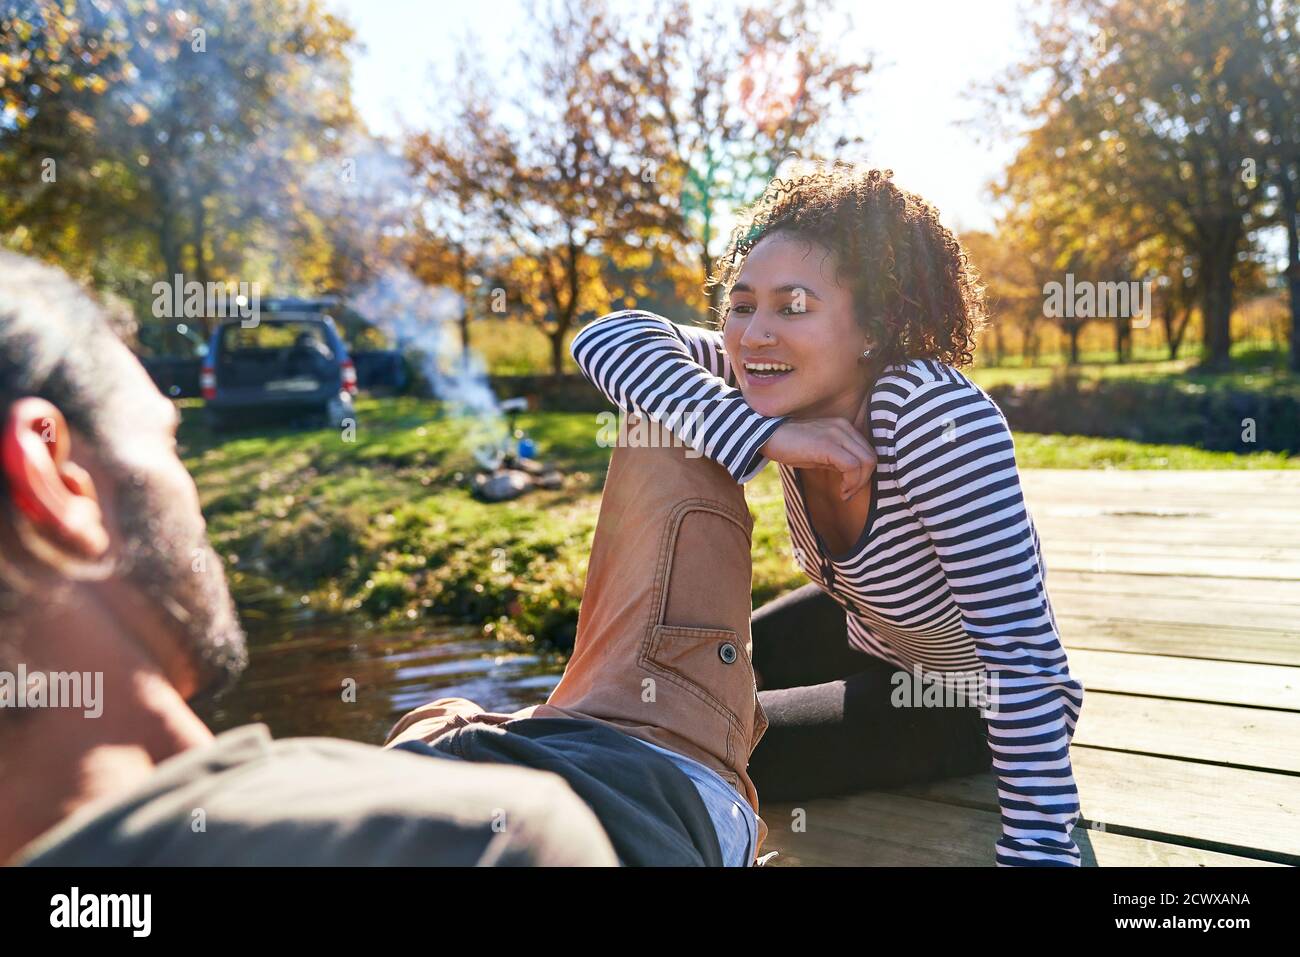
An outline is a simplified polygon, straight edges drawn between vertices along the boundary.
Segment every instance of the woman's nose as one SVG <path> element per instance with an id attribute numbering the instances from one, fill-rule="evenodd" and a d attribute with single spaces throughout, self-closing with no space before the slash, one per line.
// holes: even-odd
<path id="1" fill-rule="evenodd" d="M 761 313 L 756 312 L 747 324 L 741 338 L 741 345 L 749 347 L 756 347 L 773 344 L 776 340 L 776 334 L 770 322 L 761 317 Z"/>

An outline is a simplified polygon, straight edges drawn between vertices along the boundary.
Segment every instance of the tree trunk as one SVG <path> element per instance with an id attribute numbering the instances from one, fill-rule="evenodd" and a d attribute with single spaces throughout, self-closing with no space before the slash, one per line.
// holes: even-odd
<path id="1" fill-rule="evenodd" d="M 705 278 L 707 299 L 707 320 L 721 322 L 723 318 L 718 311 L 720 309 L 723 291 L 720 286 L 707 285 L 712 265 L 706 246 L 700 252 L 700 262 L 702 273 Z"/>
<path id="2" fill-rule="evenodd" d="M 1176 359 L 1187 330 L 1189 326 L 1192 313 L 1192 307 L 1190 305 L 1183 309 L 1182 318 L 1178 322 L 1175 329 L 1175 334 L 1172 346 L 1172 357 Z"/>
<path id="3" fill-rule="evenodd" d="M 549 334 L 551 350 L 551 365 L 552 377 L 557 381 L 561 378 L 563 371 L 564 340 L 568 327 L 567 323 L 561 324 L 557 323 L 555 331 Z"/>
<path id="4" fill-rule="evenodd" d="M 207 295 L 208 284 L 212 281 L 210 265 L 206 248 L 206 211 L 201 198 L 192 203 L 193 216 L 191 242 L 195 272 L 195 278 L 204 288 L 204 301 L 208 302 Z M 212 332 L 219 323 L 220 317 L 210 316 L 205 308 L 205 315 L 201 321 L 206 339 Z M 235 308 L 232 302 L 227 305 L 228 310 Z"/>
<path id="5" fill-rule="evenodd" d="M 1079 338 L 1082 326 L 1073 326 L 1068 329 L 1069 343 L 1069 355 L 1068 364 L 1076 367 L 1079 363 Z"/>
<path id="6" fill-rule="evenodd" d="M 467 366 L 471 353 L 470 316 L 469 299 L 471 293 L 470 270 L 463 246 L 458 246 L 456 250 L 458 274 L 462 303 L 461 315 L 459 321 L 462 344 L 462 354 Z"/>
<path id="7" fill-rule="evenodd" d="M 1229 231 L 1224 230 L 1214 248 L 1203 257 L 1205 273 L 1201 299 L 1205 354 L 1204 365 L 1211 369 L 1225 369 L 1229 366 L 1231 342 L 1230 320 L 1233 303 L 1233 287 L 1232 270 L 1234 263 L 1236 243 Z"/>
<path id="8" fill-rule="evenodd" d="M 159 251 L 165 270 L 165 280 L 170 291 L 168 295 L 169 301 L 178 294 L 176 287 L 180 283 L 179 297 L 184 301 L 184 262 L 183 247 L 175 218 L 170 212 L 165 210 L 157 225 L 157 236 Z M 206 319 L 195 320 L 201 326 L 205 340 L 211 335 Z M 180 320 L 182 316 L 174 316 L 172 320 Z M 167 323 L 169 328 L 174 327 L 175 323 Z"/>
<path id="9" fill-rule="evenodd" d="M 1022 330 L 1022 361 L 1026 364 L 1032 364 L 1037 359 L 1037 331 L 1035 323 L 1031 319 L 1023 323 Z"/>
<path id="10" fill-rule="evenodd" d="M 1298 235 L 1296 190 L 1288 168 L 1284 165 L 1279 179 L 1283 198 L 1283 221 L 1287 232 L 1288 262 L 1286 273 L 1288 285 L 1291 323 L 1290 340 L 1290 369 L 1300 372 L 1300 235 Z"/>

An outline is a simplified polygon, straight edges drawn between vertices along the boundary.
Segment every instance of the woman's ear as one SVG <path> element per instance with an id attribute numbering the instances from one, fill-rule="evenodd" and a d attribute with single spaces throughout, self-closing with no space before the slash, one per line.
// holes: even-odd
<path id="1" fill-rule="evenodd" d="M 0 427 L 0 473 L 14 505 L 28 520 L 37 533 L 84 559 L 99 559 L 109 549 L 109 539 L 93 482 L 85 470 L 70 460 L 71 442 L 68 427 L 60 409 L 44 399 L 28 397 L 13 402 Z"/>

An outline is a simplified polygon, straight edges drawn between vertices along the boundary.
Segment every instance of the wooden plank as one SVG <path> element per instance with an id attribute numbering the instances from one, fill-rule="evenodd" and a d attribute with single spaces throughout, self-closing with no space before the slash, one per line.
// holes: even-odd
<path id="1" fill-rule="evenodd" d="M 1266 629 L 1278 631 L 1300 645 L 1300 608 L 1264 601 L 1257 604 L 1238 600 L 1220 583 L 1203 601 L 1179 596 L 1164 596 L 1153 592 L 1143 593 L 1142 584 L 1151 578 L 1140 580 L 1128 579 L 1122 587 L 1126 590 L 1109 593 L 1078 591 L 1052 583 L 1048 589 L 1057 616 L 1089 618 L 1121 618 L 1153 623 L 1188 623 L 1232 629 Z"/>
<path id="2" fill-rule="evenodd" d="M 1048 569 L 1047 583 L 1052 594 L 1062 591 L 1084 594 L 1113 595 L 1117 600 L 1133 598 L 1143 601 L 1149 596 L 1187 601 L 1190 606 L 1224 602 L 1244 605 L 1265 604 L 1281 607 L 1300 607 L 1300 580 L 1260 579 L 1222 580 L 1214 576 L 1146 575 L 1139 576 L 1056 569 Z M 1300 611 L 1295 611 L 1292 620 L 1300 619 Z"/>
<path id="3" fill-rule="evenodd" d="M 1182 546 L 1173 551 L 1167 546 L 1153 547 L 1131 543 L 1096 545 L 1079 540 L 1077 528 L 1072 535 L 1039 530 L 1049 582 L 1055 570 L 1136 575 L 1189 575 L 1220 579 L 1300 580 L 1300 550 L 1285 557 L 1271 556 L 1258 549 L 1240 548 L 1233 552 L 1225 548 Z M 1226 591 L 1232 587 L 1231 580 L 1221 584 Z"/>
<path id="4" fill-rule="evenodd" d="M 1068 541 L 1082 536 L 1086 542 L 1120 546 L 1131 541 L 1158 542 L 1166 544 L 1194 544 L 1236 549 L 1265 548 L 1294 556 L 1296 544 L 1300 539 L 1300 521 L 1290 522 L 1277 515 L 1271 521 L 1261 518 L 1248 519 L 1244 523 L 1236 519 L 1210 522 L 1184 519 L 1174 520 L 1156 520 L 1119 516 L 1085 519 L 1063 519 L 1032 512 L 1036 527 L 1045 539 Z"/>
<path id="5" fill-rule="evenodd" d="M 1190 508 L 1217 512 L 1284 511 L 1300 508 L 1300 470 L 1154 470 L 1023 469 L 1020 474 L 1026 497 L 1033 503 L 1115 508 L 1118 501 L 1151 509 Z"/>
<path id="6" fill-rule="evenodd" d="M 1275 472 L 1027 470 L 1021 473 L 1027 501 L 1043 540 L 1049 580 L 1054 570 L 1109 571 L 1133 575 L 1205 575 L 1238 579 L 1300 579 L 1300 472 Z"/>
<path id="7" fill-rule="evenodd" d="M 1171 866 L 1258 863 L 1300 864 L 1300 570 L 1300 472 L 1023 470 L 1025 494 L 1044 544 L 1048 583 L 1074 673 L 1088 690 L 1071 757 L 1082 797 L 1084 822 L 1074 833 L 1087 863 Z M 791 803 L 764 807 L 764 817 L 772 831 L 766 848 L 785 851 L 774 864 L 992 865 L 992 846 L 1000 831 L 995 779 L 987 774 L 843 798 L 799 803 L 807 813 L 807 831 L 790 831 Z"/>
<path id="8" fill-rule="evenodd" d="M 1300 864 L 1300 779 L 1286 774 L 1228 768 L 1168 758 L 1109 751 L 1080 746 L 1071 750 L 1072 766 L 1081 797 L 1082 816 L 1089 821 L 1163 840 L 1290 864 Z M 991 773 L 907 786 L 895 793 L 992 811 L 997 808 L 996 783 Z"/>
<path id="9" fill-rule="evenodd" d="M 1197 658 L 1293 667 L 1300 666 L 1300 644 L 1293 633 L 1270 629 L 1230 629 L 1218 626 L 1183 623 L 1153 623 L 1124 618 L 1095 618 L 1058 615 L 1058 623 L 1067 652 L 1073 648 Z"/>
<path id="10" fill-rule="evenodd" d="M 1198 558 L 1204 562 L 1204 571 L 1192 573 L 1221 578 L 1216 562 L 1264 559 L 1271 562 L 1293 565 L 1300 560 L 1300 548 L 1294 544 L 1266 546 L 1255 540 L 1232 545 L 1218 540 L 1213 529 L 1209 529 L 1185 542 L 1177 542 L 1178 548 L 1172 550 L 1170 541 L 1163 535 L 1139 538 L 1126 528 L 1114 537 L 1102 537 L 1093 533 L 1082 534 L 1079 525 L 1073 524 L 1059 529 L 1039 528 L 1045 542 L 1051 542 L 1062 551 L 1073 550 L 1101 553 L 1103 562 L 1109 555 L 1147 558 L 1154 563 L 1165 559 Z M 1259 577 L 1279 579 L 1295 579 L 1295 575 L 1276 571 Z"/>
<path id="11" fill-rule="evenodd" d="M 1300 713 L 1113 694 L 1086 690 L 1085 699 L 1073 744 L 1175 757 L 1234 766 L 1300 774 Z"/>
<path id="12" fill-rule="evenodd" d="M 821 799 L 805 802 L 762 805 L 761 813 L 770 830 L 761 852 L 779 851 L 767 866 L 994 866 L 994 845 L 1001 832 L 999 814 L 883 792 L 867 792 L 846 797 Z M 1255 859 L 1109 832 L 1090 830 L 1078 825 L 1074 832 L 1083 866 L 1275 866 Z M 801 830 L 792 829 L 797 819 Z"/>
<path id="13" fill-rule="evenodd" d="M 1087 692 L 1099 691 L 1270 708 L 1280 710 L 1300 711 L 1300 668 L 1089 650 L 1072 647 L 1066 643 L 1070 672 L 1083 683 Z"/>

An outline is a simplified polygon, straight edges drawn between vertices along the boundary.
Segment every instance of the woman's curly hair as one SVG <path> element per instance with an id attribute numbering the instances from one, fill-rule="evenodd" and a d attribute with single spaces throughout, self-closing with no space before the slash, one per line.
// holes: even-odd
<path id="1" fill-rule="evenodd" d="M 893 184 L 891 170 L 864 169 L 837 162 L 788 179 L 773 179 L 757 202 L 744 212 L 709 282 L 723 288 L 721 319 L 726 317 L 730 292 L 752 247 L 772 233 L 792 234 L 823 247 L 835 255 L 839 282 L 851 289 L 857 320 L 875 343 L 871 364 L 875 369 L 917 358 L 934 359 L 958 368 L 972 363 L 976 336 L 987 320 L 983 285 L 954 234 L 940 223 L 936 208 L 918 196 Z"/>

